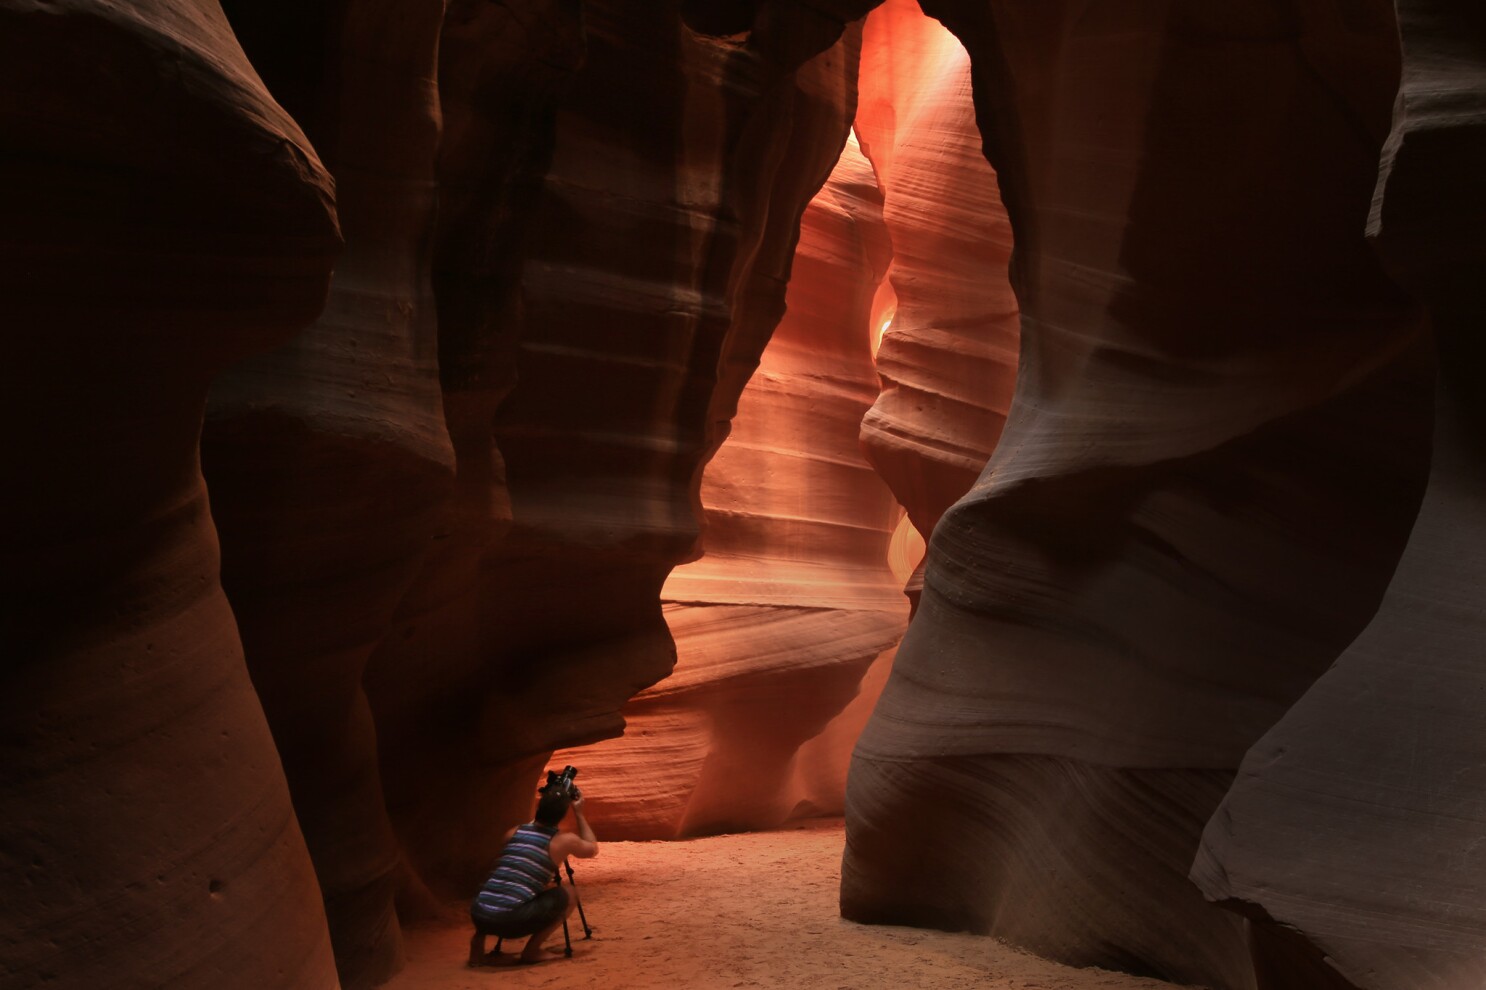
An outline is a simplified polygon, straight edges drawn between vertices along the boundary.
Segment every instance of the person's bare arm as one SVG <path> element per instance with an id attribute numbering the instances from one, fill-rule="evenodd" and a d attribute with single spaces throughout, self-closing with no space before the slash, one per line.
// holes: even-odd
<path id="1" fill-rule="evenodd" d="M 592 858 L 598 854 L 598 845 L 596 837 L 583 812 L 583 799 L 580 797 L 574 801 L 572 806 L 577 832 L 563 832 L 553 838 L 551 847 L 553 859 L 558 862 L 571 856 L 582 858 Z"/>

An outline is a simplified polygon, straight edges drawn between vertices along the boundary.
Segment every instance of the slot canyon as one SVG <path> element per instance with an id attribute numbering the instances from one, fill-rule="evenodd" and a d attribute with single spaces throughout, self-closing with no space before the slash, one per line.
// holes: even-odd
<path id="1" fill-rule="evenodd" d="M 0 989 L 435 990 L 496 986 L 1047 987 L 1059 990 L 1481 990 L 1486 979 L 1486 9 L 1476 0 L 293 0 L 0 0 L 0 296 L 9 308 L 0 381 L 7 430 L 0 608 Z M 550 768 L 573 765 L 604 855 L 592 865 L 595 941 L 527 971 L 465 966 L 471 902 Z"/>

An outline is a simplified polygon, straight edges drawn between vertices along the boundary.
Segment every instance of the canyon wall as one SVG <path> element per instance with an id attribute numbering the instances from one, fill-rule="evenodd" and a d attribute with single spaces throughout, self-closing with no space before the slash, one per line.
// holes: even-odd
<path id="1" fill-rule="evenodd" d="M 942 512 L 969 488 L 994 446 L 1010 399 L 1016 351 L 1016 302 L 1005 277 L 1012 236 L 974 118 L 968 56 L 958 41 L 910 0 L 893 0 L 865 20 L 857 125 L 870 165 L 852 139 L 834 173 L 805 215 L 782 323 L 741 401 L 731 437 L 709 465 L 701 494 L 707 510 L 703 558 L 674 571 L 661 595 L 679 654 L 675 672 L 625 706 L 626 736 L 554 756 L 582 767 L 593 813 L 615 837 L 652 838 L 775 825 L 792 815 L 840 810 L 847 754 L 887 675 L 892 657 L 882 654 L 864 678 L 863 667 L 896 637 L 898 599 L 884 541 L 900 555 L 911 523 L 928 533 Z M 893 499 L 858 454 L 857 427 L 866 412 L 860 447 L 909 512 L 891 541 Z M 815 739 L 805 742 L 850 697 L 850 707 Z"/>
<path id="2" fill-rule="evenodd" d="M 941 520 L 931 542 L 923 598 L 852 764 L 841 905 L 847 918 L 987 931 L 1049 957 L 1231 989 L 1254 985 L 1241 919 L 1205 902 L 1186 876 L 1201 835 L 1247 750 L 1323 672 L 1374 613 L 1417 510 L 1428 455 L 1429 383 L 1418 310 L 1383 274 L 1363 235 L 1399 72 L 1396 27 L 1388 4 L 1355 4 L 1344 13 L 1315 5 L 1169 3 L 1135 9 L 941 0 L 925 5 L 965 42 L 973 60 L 976 110 L 1017 239 L 1010 275 L 1022 308 L 1021 366 L 1004 434 L 980 480 Z"/>
<path id="3" fill-rule="evenodd" d="M 731 431 L 703 476 L 704 556 L 673 571 L 661 591 L 662 609 L 679 654 L 673 673 L 626 704 L 624 737 L 555 754 L 553 760 L 578 765 L 592 816 L 611 838 L 666 838 L 777 825 L 796 813 L 840 812 L 846 761 L 856 734 L 843 727 L 808 745 L 853 699 L 868 667 L 896 642 L 905 626 L 906 605 L 887 561 L 888 540 L 897 516 L 896 502 L 858 450 L 858 424 L 878 392 L 870 348 L 871 302 L 891 256 L 876 178 L 852 136 L 825 185 L 805 210 L 786 295 L 786 312 L 740 398 Z"/>
<path id="4" fill-rule="evenodd" d="M 0 835 L 0 984 L 7 987 L 208 986 L 334 988 L 337 983 L 321 900 L 275 747 L 249 678 L 232 613 L 218 580 L 218 545 L 198 464 L 198 440 L 209 381 L 231 362 L 282 343 L 319 314 L 339 242 L 330 177 L 294 121 L 270 98 L 213 0 L 141 0 L 130 4 L 4 0 L 0 12 L 0 282 L 9 315 L 0 370 L 0 410 L 6 418 L 6 535 L 0 547 Z"/>
<path id="5" fill-rule="evenodd" d="M 1000 437 L 1015 380 L 1019 330 L 1018 306 L 1006 274 L 1012 246 L 1011 229 L 993 172 L 982 151 L 972 98 L 970 59 L 963 46 L 942 25 L 923 14 L 915 0 L 889 0 L 866 19 L 857 129 L 885 195 L 884 217 L 893 242 L 893 262 L 874 314 L 881 340 L 875 356 L 883 390 L 862 423 L 862 449 L 907 510 L 913 528 L 927 538 L 944 512 L 975 482 Z M 921 566 L 909 581 L 909 595 L 916 599 L 922 582 Z"/>
<path id="6" fill-rule="evenodd" d="M 478 879 L 554 748 L 581 765 L 606 839 L 768 826 L 839 801 L 842 758 L 886 674 L 905 609 L 888 555 L 897 497 L 933 549 L 910 587 L 920 609 L 852 761 L 841 908 L 851 919 L 983 930 L 1050 957 L 1234 989 L 1465 990 L 1483 977 L 1478 722 L 1484 413 L 1479 402 L 1486 26 L 1459 1 L 1260 2 L 1123 5 L 926 0 L 970 54 L 903 0 L 856 24 L 869 2 L 275 1 L 0 2 L 0 289 L 12 312 L 0 374 L 11 527 L 0 548 L 0 832 L 0 986 L 337 986 L 370 987 L 399 965 L 400 926 Z"/>
<path id="7" fill-rule="evenodd" d="M 368 667 L 367 686 L 377 721 L 388 807 L 414 872 L 444 891 L 461 890 L 487 867 L 504 826 L 528 815 L 535 774 L 553 749 L 619 734 L 623 703 L 670 671 L 675 653 L 658 601 L 670 568 L 695 553 L 701 469 L 720 444 L 746 380 L 780 316 L 801 214 L 836 162 L 852 116 L 858 43 L 854 31 L 839 41 L 844 23 L 785 3 L 760 5 L 751 20 L 718 36 L 692 29 L 690 5 L 593 3 L 583 9 L 581 65 L 535 113 L 518 76 L 511 105 L 495 79 L 477 79 L 445 56 L 442 75 L 466 89 L 469 111 L 442 157 L 439 171 L 461 186 L 448 218 L 441 219 L 433 274 L 440 305 L 440 366 L 458 473 L 455 496 L 420 572 Z M 479 158 L 506 153 L 502 135 L 515 131 L 535 164 Z M 491 223 L 519 222 L 516 245 L 500 244 Z"/>
<path id="8" fill-rule="evenodd" d="M 1486 856 L 1479 846 L 1486 820 L 1486 763 L 1480 699 L 1486 686 L 1486 627 L 1481 598 L 1486 585 L 1486 406 L 1478 383 L 1486 368 L 1486 297 L 1479 279 L 1486 265 L 1486 19 L 1478 7 L 1438 0 L 1404 0 L 1398 4 L 1404 55 L 1403 89 L 1378 188 L 1372 231 L 1391 273 L 1428 307 L 1440 363 L 1430 477 L 1416 524 L 1377 616 L 1335 664 L 1246 755 L 1234 786 L 1208 825 L 1191 875 L 1206 893 L 1252 918 L 1252 947 L 1261 990 L 1311 990 L 1321 988 L 1468 990 L 1486 982 Z"/>
<path id="9" fill-rule="evenodd" d="M 401 966 L 400 938 L 393 906 L 399 856 L 380 790 L 375 729 L 361 682 L 363 669 L 433 537 L 434 511 L 447 495 L 453 458 L 443 420 L 430 270 L 435 199 L 434 166 L 440 115 L 434 75 L 444 0 L 416 3 L 275 4 L 227 2 L 231 24 L 274 95 L 302 125 L 336 180 L 337 207 L 347 245 L 335 271 L 324 316 L 286 346 L 238 365 L 213 383 L 203 438 L 203 464 L 223 549 L 222 580 L 238 620 L 249 668 L 279 750 L 323 894 L 341 979 L 347 988 L 371 986 Z"/>
<path id="10" fill-rule="evenodd" d="M 27 843 L 6 866 L 36 894 L 7 916 L 6 972 L 83 978 L 92 966 L 226 985 L 334 985 L 325 915 L 346 986 L 375 984 L 399 963 L 398 915 L 427 908 L 426 886 L 459 891 L 487 864 L 503 825 L 525 814 L 533 772 L 553 747 L 617 732 L 619 706 L 673 662 L 657 594 L 670 566 L 696 553 L 699 477 L 780 314 L 801 213 L 836 161 L 853 113 L 860 4 L 658 5 L 427 3 L 230 4 L 231 24 L 212 3 L 5 7 L 7 217 L 23 218 L 5 236 L 22 321 L 52 328 L 15 342 L 14 421 L 42 402 L 66 406 L 17 445 L 11 461 L 29 478 L 19 515 L 37 535 L 7 546 L 7 628 L 24 661 L 11 669 L 6 744 L 18 748 L 4 806 Z M 195 447 L 209 380 L 231 363 L 278 346 L 224 374 L 212 390 L 205 452 L 248 669 L 222 591 Z M 124 907 L 103 925 L 55 891 L 103 855 Z M 331 202 L 334 172 L 348 241 L 325 306 L 328 272 L 340 241 Z M 118 678 L 147 695 L 103 695 L 85 685 Z M 329 172 L 269 91 L 288 106 L 324 152 Z M 170 912 L 191 912 L 226 934 L 209 939 Z M 58 910 L 89 930 L 50 943 L 36 934 L 64 931 Z M 234 28 L 269 83 L 267 91 L 237 44 Z M 80 941 L 97 946 L 86 966 L 75 963 Z"/>

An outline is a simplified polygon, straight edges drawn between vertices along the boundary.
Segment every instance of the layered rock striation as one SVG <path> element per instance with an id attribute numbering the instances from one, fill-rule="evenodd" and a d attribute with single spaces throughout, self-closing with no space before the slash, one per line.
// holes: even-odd
<path id="1" fill-rule="evenodd" d="M 665 620 L 676 643 L 677 663 L 669 677 L 639 694 L 623 708 L 624 737 L 557 754 L 554 759 L 580 766 L 592 814 L 613 838 L 664 838 L 774 826 L 799 813 L 840 812 L 846 762 L 856 733 L 843 725 L 825 730 L 855 698 L 866 671 L 902 635 L 906 608 L 886 556 L 898 505 L 857 448 L 858 423 L 878 393 L 871 352 L 870 308 L 891 255 L 875 176 L 852 137 L 824 186 L 804 213 L 786 296 L 786 312 L 740 398 L 728 439 L 708 465 L 702 481 L 704 556 L 673 571 L 661 592 Z"/>
<path id="2" fill-rule="evenodd" d="M 943 26 L 923 14 L 915 0 L 890 0 L 867 17 L 864 32 L 861 95 L 856 127 L 885 195 L 884 217 L 894 244 L 894 258 L 873 316 L 881 340 L 875 356 L 883 390 L 862 423 L 862 445 L 870 460 L 903 504 L 913 527 L 927 538 L 944 512 L 975 482 L 1000 437 L 1015 382 L 1019 326 L 1017 302 L 1006 276 L 1013 240 L 995 176 L 982 151 L 971 91 L 971 63 L 963 45 Z M 922 579 L 921 568 L 909 582 L 909 595 L 916 598 Z"/>
<path id="3" fill-rule="evenodd" d="M 738 397 L 780 315 L 801 212 L 828 175 L 845 140 L 854 104 L 857 38 L 839 41 L 847 16 L 767 3 L 722 36 L 689 5 L 593 3 L 583 9 L 579 67 L 538 113 L 502 105 L 497 76 L 482 78 L 445 58 L 442 76 L 466 88 L 469 110 L 439 168 L 460 185 L 450 218 L 441 221 L 434 279 L 440 302 L 440 361 L 458 470 L 455 508 L 396 617 L 395 631 L 371 659 L 368 686 L 383 743 L 383 774 L 394 821 L 418 874 L 460 886 L 487 867 L 502 824 L 526 816 L 533 774 L 554 748 L 618 734 L 624 701 L 671 670 L 675 651 L 659 607 L 660 588 L 672 566 L 691 555 L 698 533 L 700 471 L 722 440 Z M 480 189 L 481 154 L 500 154 L 512 129 L 532 158 L 495 162 L 500 183 Z M 519 221 L 514 245 L 481 231 L 482 215 Z M 576 62 L 561 44 L 537 73 Z M 562 25 L 575 14 L 564 7 L 534 23 Z M 508 180 L 526 184 L 527 195 L 512 195 Z M 540 37 L 529 49 L 553 51 Z"/>
<path id="4" fill-rule="evenodd" d="M 180 986 L 337 987 L 324 910 L 272 737 L 249 679 L 232 613 L 218 581 L 218 545 L 198 464 L 198 441 L 209 380 L 229 363 L 279 344 L 319 315 L 339 243 L 331 180 L 296 123 L 270 98 L 214 0 L 141 0 L 130 4 L 6 1 L 0 7 L 0 280 L 8 310 L 0 399 L 6 422 L 6 534 L 0 545 L 0 889 L 0 983 L 8 987 Z"/>
<path id="5" fill-rule="evenodd" d="M 1373 232 L 1391 273 L 1426 305 L 1431 319 L 1439 362 L 1430 477 L 1417 520 L 1377 616 L 1334 665 L 1246 755 L 1234 785 L 1207 826 L 1191 876 L 1206 894 L 1249 916 L 1260 990 L 1315 988 L 1466 990 L 1486 981 L 1486 861 L 1479 849 L 1486 809 L 1480 699 L 1486 674 L 1486 624 L 1480 599 L 1486 584 L 1486 408 L 1477 382 L 1486 369 L 1486 303 L 1479 277 L 1486 264 L 1486 66 L 1486 22 L 1474 8 L 1441 0 L 1406 0 L 1398 5 L 1404 56 L 1402 93 L 1379 184 Z"/>
<path id="6" fill-rule="evenodd" d="M 1200 836 L 1247 749 L 1328 666 L 1374 612 L 1418 506 L 1427 449 L 1429 391 L 1417 309 L 1385 278 L 1363 235 L 1398 72 L 1396 30 L 1387 5 L 1363 4 L 1342 17 L 1311 8 L 1183 3 L 1123 11 L 1074 5 L 936 2 L 926 6 L 964 40 L 973 60 L 977 112 L 1017 240 L 1010 273 L 1022 310 L 1021 365 L 1006 429 L 981 479 L 941 520 L 932 539 L 921 606 L 853 759 L 841 904 L 848 918 L 984 930 L 1051 957 L 1225 988 L 1253 986 L 1240 919 L 1206 904 L 1185 877 Z"/>
<path id="7" fill-rule="evenodd" d="M 400 858 L 380 787 L 375 728 L 361 682 L 368 656 L 390 627 L 393 611 L 418 570 L 452 479 L 453 455 L 444 425 L 431 275 L 436 193 L 434 170 L 440 119 L 435 63 L 445 10 L 442 0 L 414 3 L 347 2 L 311 9 L 298 4 L 228 2 L 226 13 L 271 90 L 304 127 L 333 175 L 346 248 L 336 267 L 324 315 L 293 342 L 235 367 L 213 384 L 203 439 L 203 465 L 223 546 L 223 582 L 237 616 L 250 672 L 275 736 L 323 894 L 342 982 L 348 989 L 375 985 L 401 965 L 399 930 L 393 904 Z"/>

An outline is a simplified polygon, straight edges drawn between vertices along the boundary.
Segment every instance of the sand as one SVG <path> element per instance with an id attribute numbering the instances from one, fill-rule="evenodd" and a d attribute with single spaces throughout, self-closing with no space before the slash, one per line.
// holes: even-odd
<path id="1" fill-rule="evenodd" d="M 465 964 L 471 932 L 461 906 L 451 907 L 451 922 L 407 929 L 408 967 L 386 986 L 391 990 L 500 990 L 508 988 L 663 988 L 669 990 L 755 988 L 824 988 L 828 990 L 897 990 L 902 987 L 995 990 L 1170 990 L 1175 985 L 1098 970 L 1069 968 L 1018 951 L 988 937 L 851 923 L 839 918 L 837 898 L 843 829 L 840 819 L 811 822 L 780 831 L 722 836 L 679 842 L 604 842 L 597 860 L 574 862 L 579 894 L 593 930 L 593 940 L 584 941 L 577 912 L 571 917 L 575 954 L 568 960 L 557 954 L 535 966 L 470 969 Z M 563 945 L 560 929 L 549 944 Z"/>

